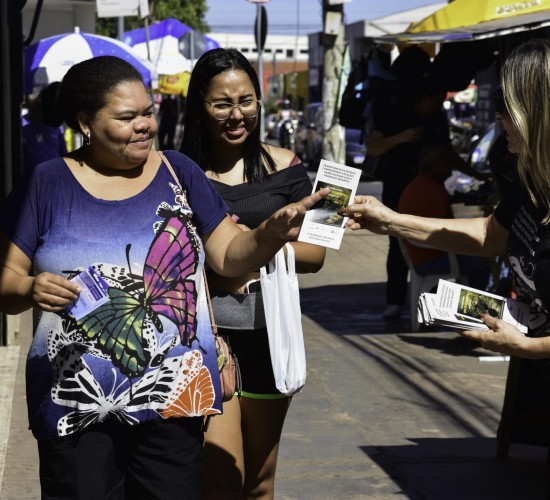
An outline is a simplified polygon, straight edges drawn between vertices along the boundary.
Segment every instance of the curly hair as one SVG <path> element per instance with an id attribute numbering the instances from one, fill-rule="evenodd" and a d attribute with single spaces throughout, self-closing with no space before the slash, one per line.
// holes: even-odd
<path id="1" fill-rule="evenodd" d="M 137 69 L 125 60 L 114 56 L 99 56 L 84 61 L 72 66 L 68 71 L 61 82 L 54 82 L 48 87 L 51 100 L 49 106 L 44 107 L 45 121 L 51 124 L 60 125 L 64 122 L 71 128 L 77 132 L 82 133 L 78 119 L 78 114 L 84 112 L 93 117 L 98 111 L 106 105 L 108 95 L 111 90 L 124 82 L 135 81 L 143 83 L 143 78 Z"/>

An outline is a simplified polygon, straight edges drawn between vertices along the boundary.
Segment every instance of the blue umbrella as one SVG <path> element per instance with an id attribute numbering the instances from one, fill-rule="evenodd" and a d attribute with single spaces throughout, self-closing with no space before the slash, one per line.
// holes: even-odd
<path id="1" fill-rule="evenodd" d="M 35 88 L 41 88 L 54 81 L 61 81 L 68 69 L 75 64 L 94 57 L 104 55 L 110 55 L 120 57 L 133 65 L 142 75 L 146 86 L 156 86 L 156 73 L 152 64 L 138 55 L 130 46 L 115 39 L 93 34 L 81 33 L 77 27 L 74 33 L 68 33 L 43 39 L 25 49 L 24 58 L 25 84 L 25 93 L 30 94 Z"/>
<path id="2" fill-rule="evenodd" d="M 148 57 L 148 53 L 159 75 L 172 75 L 186 71 L 192 71 L 192 61 L 186 58 L 180 51 L 180 41 L 193 30 L 178 20 L 170 18 L 150 25 L 147 35 L 145 28 L 141 28 L 124 33 L 124 41 L 143 57 Z M 204 52 L 219 47 L 219 43 L 210 37 L 196 33 L 197 38 Z M 195 53 L 195 59 L 199 57 L 202 53 Z M 147 39 L 149 43 L 149 52 L 147 48 Z"/>

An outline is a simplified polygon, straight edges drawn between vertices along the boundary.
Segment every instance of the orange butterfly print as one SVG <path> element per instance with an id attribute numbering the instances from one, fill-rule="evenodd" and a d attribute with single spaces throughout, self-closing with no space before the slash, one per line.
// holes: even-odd
<path id="1" fill-rule="evenodd" d="M 177 384 L 168 397 L 164 408 L 159 412 L 163 418 L 201 416 L 221 413 L 213 407 L 215 398 L 215 392 L 211 376 L 209 371 L 203 364 L 202 354 L 197 350 L 193 350 L 187 354 L 182 365 L 182 376 Z"/>

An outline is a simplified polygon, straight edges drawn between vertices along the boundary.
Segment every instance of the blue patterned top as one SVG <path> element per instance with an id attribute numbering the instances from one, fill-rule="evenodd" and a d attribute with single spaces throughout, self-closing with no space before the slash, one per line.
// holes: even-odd
<path id="1" fill-rule="evenodd" d="M 33 340 L 27 359 L 27 395 L 30 426 L 36 438 L 53 438 L 75 433 L 92 424 L 109 420 L 131 425 L 157 418 L 202 416 L 221 412 L 220 382 L 202 275 L 204 253 L 200 236 L 212 232 L 229 210 L 199 167 L 186 157 L 176 152 L 167 152 L 168 157 L 185 192 L 180 191 L 167 168 L 163 164 L 149 185 L 135 196 L 118 201 L 96 199 L 81 186 L 62 159 L 48 161 L 31 170 L 9 196 L 0 223 L 1 230 L 32 260 L 34 276 L 46 271 L 71 277 L 91 265 L 108 284 L 109 301 L 77 321 L 68 312 L 54 313 L 36 311 Z"/>

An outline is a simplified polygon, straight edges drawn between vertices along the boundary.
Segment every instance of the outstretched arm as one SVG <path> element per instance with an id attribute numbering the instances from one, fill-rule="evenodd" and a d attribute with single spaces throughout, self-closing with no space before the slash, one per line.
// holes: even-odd
<path id="1" fill-rule="evenodd" d="M 296 239 L 306 211 L 322 199 L 327 196 L 330 190 L 325 188 L 297 202 L 286 206 L 276 212 L 252 231 L 242 231 L 228 216 L 211 232 L 203 238 L 209 264 L 216 273 L 223 276 L 236 277 L 258 269 L 267 263 L 285 243 Z"/>
<path id="2" fill-rule="evenodd" d="M 484 218 L 460 219 L 443 219 L 422 217 L 398 213 L 388 208 L 372 196 L 356 196 L 353 204 L 340 210 L 339 213 L 349 217 L 347 226 L 353 230 L 366 229 L 378 234 L 385 234 L 406 239 L 448 252 L 475 255 L 491 256 L 505 253 L 508 234 L 507 230 L 497 222 L 493 215 Z"/>

